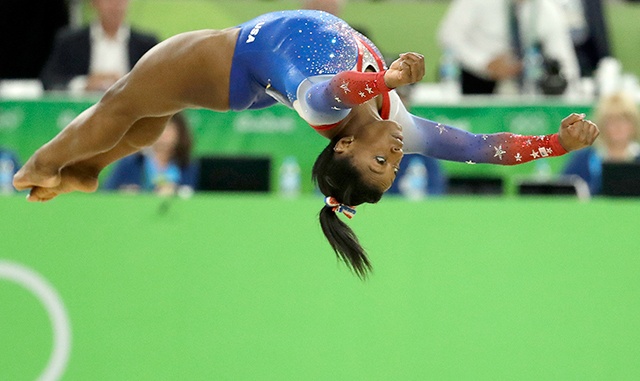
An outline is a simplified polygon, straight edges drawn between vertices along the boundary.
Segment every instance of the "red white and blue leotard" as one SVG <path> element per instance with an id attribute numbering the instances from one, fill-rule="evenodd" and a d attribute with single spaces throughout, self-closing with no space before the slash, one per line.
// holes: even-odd
<path id="1" fill-rule="evenodd" d="M 386 68 L 381 54 L 371 41 L 353 29 L 343 20 L 324 12 L 303 10 L 268 13 L 240 25 L 231 71 L 230 108 L 236 110 L 267 107 L 278 102 L 292 108 L 316 130 L 330 129 L 347 116 L 351 108 L 379 95 L 383 96 L 383 105 L 380 114 L 382 118 L 397 121 L 403 128 L 405 152 L 422 154 L 441 159 L 473 163 L 490 163 L 508 165 L 519 164 L 538 158 L 561 155 L 567 152 L 559 145 L 557 134 L 542 136 L 526 136 L 504 133 L 485 135 L 471 133 L 412 115 L 406 110 L 397 94 L 386 86 L 383 77 Z"/>

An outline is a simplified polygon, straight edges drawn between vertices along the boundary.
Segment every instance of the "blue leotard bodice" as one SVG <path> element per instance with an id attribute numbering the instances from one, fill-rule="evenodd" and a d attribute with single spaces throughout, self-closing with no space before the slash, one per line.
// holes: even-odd
<path id="1" fill-rule="evenodd" d="M 304 10 L 269 13 L 239 25 L 240 30 L 234 54 L 231 72 L 230 95 L 230 109 L 237 110 L 266 107 L 278 101 L 289 106 L 296 100 L 298 87 L 306 78 L 332 74 L 355 69 L 359 54 L 358 39 L 371 43 L 342 20 L 325 12 Z"/>

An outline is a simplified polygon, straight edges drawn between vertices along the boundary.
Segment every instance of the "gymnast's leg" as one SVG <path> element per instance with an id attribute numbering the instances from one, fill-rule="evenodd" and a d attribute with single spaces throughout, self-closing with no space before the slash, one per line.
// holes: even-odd
<path id="1" fill-rule="evenodd" d="M 110 150 L 79 162 L 63 167 L 58 176 L 59 180 L 58 185 L 47 187 L 33 186 L 28 199 L 32 201 L 47 201 L 59 195 L 74 191 L 93 192 L 98 188 L 98 174 L 109 164 L 152 144 L 160 136 L 171 116 L 167 117 L 156 117 L 144 118 L 137 121 L 133 125 L 116 145 Z"/>
<path id="2" fill-rule="evenodd" d="M 220 31 L 202 31 L 190 32 L 175 36 L 163 42 L 147 53 L 138 63 L 131 72 L 114 84 L 98 103 L 83 112 L 52 140 L 36 151 L 14 178 L 14 186 L 19 190 L 31 188 L 48 188 L 52 191 L 35 190 L 29 199 L 33 201 L 46 201 L 60 194 L 75 190 L 91 191 L 97 188 L 97 173 L 108 164 L 153 142 L 161 133 L 168 118 L 182 109 L 193 107 L 223 110 L 228 109 L 229 76 L 237 32 L 237 28 Z"/>

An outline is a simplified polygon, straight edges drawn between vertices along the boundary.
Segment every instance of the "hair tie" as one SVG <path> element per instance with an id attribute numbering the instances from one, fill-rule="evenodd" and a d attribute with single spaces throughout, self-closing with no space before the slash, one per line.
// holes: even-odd
<path id="1" fill-rule="evenodd" d="M 339 213 L 343 213 L 347 218 L 351 219 L 356 213 L 355 207 L 348 206 L 338 202 L 336 199 L 328 195 L 325 199 L 326 206 L 331 207 L 333 212 Z"/>

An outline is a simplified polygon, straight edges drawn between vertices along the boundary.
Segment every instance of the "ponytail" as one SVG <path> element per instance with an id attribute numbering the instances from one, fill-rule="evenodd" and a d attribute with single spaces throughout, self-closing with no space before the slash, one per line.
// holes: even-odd
<path id="1" fill-rule="evenodd" d="M 338 217 L 337 213 L 332 210 L 329 206 L 324 206 L 319 213 L 319 220 L 323 232 L 337 256 L 341 260 L 359 277 L 363 279 L 366 278 L 367 273 L 373 269 L 365 251 L 360 244 L 355 234 L 351 228 Z"/>
<path id="2" fill-rule="evenodd" d="M 364 279 L 372 269 L 371 263 L 353 230 L 336 214 L 344 208 L 348 210 L 365 202 L 374 203 L 380 200 L 383 192 L 364 182 L 360 174 L 347 158 L 336 158 L 333 148 L 340 138 L 334 138 L 330 144 L 320 153 L 314 165 L 312 172 L 313 179 L 322 193 L 341 205 L 339 207 L 329 203 L 320 210 L 319 219 L 322 230 L 324 234 L 339 260 L 343 261 L 359 278 Z"/>

